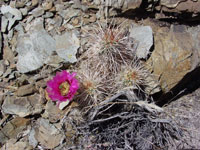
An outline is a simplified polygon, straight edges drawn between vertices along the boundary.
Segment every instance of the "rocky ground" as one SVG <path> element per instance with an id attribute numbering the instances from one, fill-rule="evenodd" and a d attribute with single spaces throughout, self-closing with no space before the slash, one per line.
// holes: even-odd
<path id="1" fill-rule="evenodd" d="M 137 43 L 136 54 L 141 61 L 149 70 L 153 76 L 153 79 L 146 91 L 165 112 L 179 124 L 180 128 L 185 131 L 184 148 L 200 148 L 200 121 L 200 100 L 199 78 L 200 72 L 199 64 L 200 62 L 200 20 L 200 2 L 193 0 L 150 0 L 146 1 L 142 0 L 58 0 L 18 0 L 14 1 L 6 0 L 0 2 L 1 26 L 0 43 L 0 104 L 1 108 L 0 113 L 0 146 L 3 150 L 42 149 L 53 149 L 57 150 L 66 149 L 77 149 L 78 141 L 78 137 L 74 138 L 76 131 L 73 127 L 75 119 L 77 124 L 84 119 L 79 108 L 79 103 L 73 101 L 65 109 L 61 110 L 50 100 L 48 100 L 45 91 L 46 83 L 58 71 L 65 69 L 69 69 L 77 63 L 82 55 L 87 49 L 87 45 L 88 39 L 86 35 L 97 22 L 106 22 L 110 17 L 117 24 L 126 21 L 124 27 L 129 28 L 130 37 Z"/>

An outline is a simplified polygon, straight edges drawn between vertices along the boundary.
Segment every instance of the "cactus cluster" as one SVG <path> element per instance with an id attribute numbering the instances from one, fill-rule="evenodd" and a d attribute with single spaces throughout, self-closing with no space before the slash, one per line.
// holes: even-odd
<path id="1" fill-rule="evenodd" d="M 81 92 L 80 96 L 82 100 L 86 101 L 92 104 L 98 105 L 99 103 L 107 98 L 112 96 L 123 90 L 132 90 L 137 89 L 141 90 L 146 84 L 145 80 L 148 74 L 144 67 L 137 58 L 136 56 L 133 39 L 130 36 L 129 30 L 124 25 L 124 23 L 117 25 L 113 20 L 109 23 L 98 23 L 98 25 L 94 26 L 90 32 L 87 32 L 87 36 L 89 36 L 89 39 L 87 45 L 88 48 L 81 58 L 80 63 L 78 70 L 78 78 L 81 83 L 80 88 Z"/>

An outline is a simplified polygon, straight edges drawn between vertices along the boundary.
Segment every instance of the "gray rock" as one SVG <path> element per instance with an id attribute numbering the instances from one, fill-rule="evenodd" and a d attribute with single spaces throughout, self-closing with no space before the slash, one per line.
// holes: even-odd
<path id="1" fill-rule="evenodd" d="M 12 6 L 8 6 L 2 5 L 1 9 L 1 13 L 4 14 L 9 13 L 15 16 L 14 17 L 13 19 L 16 20 L 21 20 L 22 19 L 22 15 L 20 11 L 21 10 L 19 10 L 15 8 L 10 7 Z"/>
<path id="2" fill-rule="evenodd" d="M 58 12 L 58 14 L 64 18 L 66 20 L 70 20 L 72 18 L 80 15 L 81 11 L 77 9 L 67 8 L 69 9 L 65 9 Z"/>
<path id="3" fill-rule="evenodd" d="M 32 94 L 36 91 L 35 86 L 33 84 L 30 84 L 22 86 L 17 89 L 16 94 L 18 96 L 23 96 L 27 95 Z"/>
<path id="4" fill-rule="evenodd" d="M 77 51 L 80 46 L 80 42 L 75 32 L 73 31 L 69 32 L 67 32 L 64 34 L 60 36 L 57 35 L 55 38 L 56 40 L 56 51 L 58 55 L 59 56 L 65 60 L 67 62 L 73 63 L 77 61 L 76 55 Z"/>
<path id="5" fill-rule="evenodd" d="M 24 117 L 30 115 L 39 114 L 42 110 L 42 106 L 38 100 L 40 99 L 40 95 L 36 94 L 31 96 L 25 97 L 20 97 L 22 98 L 11 96 L 13 97 L 8 96 L 6 97 L 4 102 L 2 106 L 2 109 L 4 113 L 9 114 L 13 114 L 17 115 L 21 117 Z"/>
<path id="6" fill-rule="evenodd" d="M 18 143 L 16 139 L 11 139 L 9 140 L 8 140 L 6 144 L 2 147 L 2 150 L 31 150 L 32 148 L 27 144 L 29 143 L 25 142 L 18 141 Z"/>
<path id="7" fill-rule="evenodd" d="M 5 32 L 7 25 L 8 24 L 8 32 L 12 27 L 15 23 L 17 21 L 15 20 L 20 20 L 22 19 L 22 15 L 20 11 L 18 9 L 14 8 L 10 7 L 12 6 L 7 6 L 3 5 L 1 8 L 1 12 L 4 16 L 5 18 L 2 17 L 2 25 L 3 29 L 2 27 L 2 32 Z M 8 22 L 7 24 L 6 18 L 8 21 Z"/>
<path id="8" fill-rule="evenodd" d="M 32 10 L 30 14 L 34 15 L 33 16 L 37 18 L 38 17 L 42 16 L 44 13 L 44 9 L 42 7 L 38 7 L 36 8 L 33 10 Z"/>
<path id="9" fill-rule="evenodd" d="M 52 56 L 48 57 L 46 62 L 45 63 L 56 68 L 60 66 L 61 62 L 65 62 L 63 61 L 65 60 L 57 55 Z"/>
<path id="10" fill-rule="evenodd" d="M 3 41 L 2 38 L 2 34 L 0 32 L 0 55 L 2 52 L 2 45 Z"/>
<path id="11" fill-rule="evenodd" d="M 55 22 L 54 26 L 56 27 L 60 27 L 61 26 L 63 21 L 62 17 L 58 16 L 56 16 L 53 18 Z"/>
<path id="12" fill-rule="evenodd" d="M 33 16 L 29 16 L 27 19 L 26 23 L 30 23 L 33 19 L 34 17 Z"/>
<path id="13" fill-rule="evenodd" d="M 25 6 L 25 8 L 21 8 L 20 10 L 23 16 L 26 16 L 28 14 L 28 10 Z"/>
<path id="14" fill-rule="evenodd" d="M 11 29 L 8 28 L 8 32 L 9 31 L 7 35 L 7 38 L 10 40 L 12 40 L 14 33 L 13 29 L 9 28 Z"/>
<path id="15" fill-rule="evenodd" d="M 33 146 L 34 149 L 38 144 L 38 142 L 35 138 L 35 130 L 33 129 L 32 128 L 28 137 L 29 141 L 29 143 L 32 147 Z"/>
<path id="16" fill-rule="evenodd" d="M 8 24 L 8 19 L 6 17 L 2 16 L 1 19 L 1 32 L 5 32 L 7 28 Z"/>
<path id="17" fill-rule="evenodd" d="M 6 123 L 0 131 L 0 143 L 3 144 L 9 140 L 9 139 L 13 139 L 17 138 L 18 135 L 25 130 L 30 123 L 30 119 L 18 117 L 15 117 L 15 118 L 7 122 L 6 120 Z M 16 150 L 15 146 L 14 148 L 12 147 L 13 148 L 9 147 L 5 147 L 8 149 L 6 150 Z M 6 119 L 6 118 L 7 117 L 3 118 Z M 6 146 L 8 146 L 7 144 Z M 1 149 L 2 150 L 2 146 Z M 24 149 L 23 147 L 22 149 Z"/>
<path id="18" fill-rule="evenodd" d="M 18 58 L 17 67 L 18 71 L 24 73 L 35 70 L 39 68 L 44 64 L 46 60 L 53 52 L 56 48 L 55 40 L 44 30 L 43 25 L 43 19 L 41 18 L 37 18 L 39 19 L 34 20 L 33 24 L 30 27 L 30 29 L 28 33 L 23 35 L 20 35 L 18 39 L 17 47 L 16 49 L 18 53 Z"/>
<path id="19" fill-rule="evenodd" d="M 5 64 L 4 66 L 2 59 L 0 62 L 0 76 L 2 76 L 4 74 L 5 70 Z"/>
<path id="20" fill-rule="evenodd" d="M 45 15 L 42 16 L 45 18 L 49 18 L 54 16 L 55 15 L 51 12 L 46 12 Z"/>
<path id="21" fill-rule="evenodd" d="M 12 27 L 15 23 L 16 20 L 12 18 L 9 18 L 8 20 L 9 22 L 8 27 L 8 31 L 10 31 Z"/>
<path id="22" fill-rule="evenodd" d="M 20 34 L 24 34 L 24 28 L 23 27 L 20 23 L 13 28 Z"/>
<path id="23" fill-rule="evenodd" d="M 35 137 L 37 141 L 39 141 L 42 146 L 48 149 L 53 149 L 59 145 L 62 142 L 63 138 L 63 134 L 60 132 L 59 131 L 54 125 L 50 124 L 48 120 L 44 119 L 40 119 L 39 122 L 39 126 L 37 130 L 36 129 Z"/>
<path id="24" fill-rule="evenodd" d="M 137 41 L 138 43 L 137 49 L 136 52 L 137 57 L 141 59 L 141 58 L 146 59 L 148 55 L 150 52 L 150 48 L 152 47 L 153 43 L 153 34 L 152 30 L 150 26 L 137 26 L 133 25 L 133 26 L 130 30 L 130 37 L 131 37 Z"/>

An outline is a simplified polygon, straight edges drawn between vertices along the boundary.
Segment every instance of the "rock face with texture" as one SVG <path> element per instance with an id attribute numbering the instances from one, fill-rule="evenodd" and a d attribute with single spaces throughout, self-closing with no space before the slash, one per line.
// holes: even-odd
<path id="1" fill-rule="evenodd" d="M 199 1 L 187 0 L 161 0 L 160 2 L 160 6 L 162 6 L 162 10 L 164 11 L 171 12 L 176 12 L 180 13 L 186 11 L 184 12 L 192 13 L 196 14 L 200 12 L 199 6 L 200 8 L 200 3 Z"/>
<path id="2" fill-rule="evenodd" d="M 80 46 L 80 42 L 75 32 L 73 31 L 71 32 L 65 32 L 63 35 L 59 36 L 58 35 L 55 37 L 56 41 L 56 51 L 58 55 L 59 56 L 65 60 L 67 62 L 73 63 L 77 61 L 76 56 L 77 51 Z"/>
<path id="3" fill-rule="evenodd" d="M 137 44 L 136 54 L 139 59 L 146 59 L 148 55 L 150 52 L 150 48 L 152 47 L 153 43 L 153 34 L 152 30 L 150 26 L 139 26 L 133 25 L 133 26 L 130 30 L 130 37 L 132 37 L 135 41 L 136 39 L 136 41 L 138 45 Z"/>
<path id="4" fill-rule="evenodd" d="M 44 30 L 43 25 L 43 19 L 41 18 L 37 18 L 33 23 L 28 33 L 23 35 L 19 35 L 17 46 L 18 57 L 17 68 L 20 72 L 24 73 L 35 70 L 42 66 L 45 62 L 48 57 L 52 54 L 56 47 L 55 46 L 55 40 Z"/>
<path id="5" fill-rule="evenodd" d="M 55 126 L 49 123 L 49 121 L 44 119 L 40 119 L 39 122 L 39 127 L 35 129 L 35 139 L 40 142 L 40 144 L 44 147 L 48 149 L 52 149 L 58 146 L 62 140 L 63 138 L 63 136 Z"/>
<path id="6" fill-rule="evenodd" d="M 0 32 L 0 55 L 2 52 L 2 36 Z"/>
<path id="7" fill-rule="evenodd" d="M 29 143 L 25 142 L 20 142 L 22 141 L 18 142 L 14 139 L 10 139 L 2 148 L 2 150 L 32 150 L 32 147 L 27 144 Z"/>
<path id="8" fill-rule="evenodd" d="M 171 26 L 171 28 L 170 29 L 166 28 L 161 28 L 156 31 L 154 36 L 155 40 L 155 48 L 149 60 L 147 61 L 149 65 L 150 65 L 153 72 L 157 77 L 160 81 L 161 86 L 164 92 L 167 92 L 177 84 L 187 73 L 191 71 L 193 63 L 193 58 L 192 58 L 194 46 L 194 42 L 192 37 L 185 26 L 177 25 L 179 26 Z"/>
<path id="9" fill-rule="evenodd" d="M 9 122 L 7 123 L 6 124 L 0 131 L 0 144 L 4 144 L 5 142 L 11 138 L 16 138 L 17 135 L 21 132 L 26 129 L 28 124 L 30 123 L 30 119 L 20 118 L 22 117 L 17 117 L 15 118 Z"/>
<path id="10" fill-rule="evenodd" d="M 2 106 L 2 109 L 4 113 L 9 114 L 13 114 L 17 115 L 21 117 L 24 117 L 30 115 L 39 114 L 42 110 L 42 106 L 40 102 L 40 96 L 37 94 L 34 95 L 26 97 L 12 97 L 8 96 L 6 97 L 4 102 Z"/>
<path id="11" fill-rule="evenodd" d="M 8 29 L 8 31 L 11 30 L 12 27 L 17 20 L 21 20 L 22 18 L 22 16 L 21 11 L 15 8 L 10 7 L 12 6 L 7 6 L 3 5 L 1 7 L 1 12 L 4 16 L 2 18 L 2 25 L 3 29 L 2 27 L 1 31 L 4 32 L 6 31 L 6 26 Z M 8 24 L 8 28 L 7 26 Z"/>

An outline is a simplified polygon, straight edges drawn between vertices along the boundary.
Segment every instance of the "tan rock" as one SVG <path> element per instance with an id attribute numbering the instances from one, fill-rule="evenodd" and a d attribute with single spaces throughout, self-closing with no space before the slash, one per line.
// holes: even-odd
<path id="1" fill-rule="evenodd" d="M 38 5 L 39 1 L 40 0 L 32 0 L 32 6 L 34 6 Z"/>
<path id="2" fill-rule="evenodd" d="M 37 140 L 38 141 L 39 141 L 41 145 L 48 149 L 52 149 L 58 146 L 63 138 L 63 136 L 55 126 L 49 123 L 49 121 L 44 119 L 40 119 L 39 124 L 39 128 L 34 129 L 36 130 L 35 137 Z"/>
<path id="3" fill-rule="evenodd" d="M 155 74 L 159 80 L 163 91 L 167 92 L 173 87 L 190 71 L 191 71 L 192 63 L 192 47 L 193 49 L 192 39 L 191 35 L 187 32 L 186 26 L 182 26 L 178 25 L 180 26 L 172 26 L 171 29 L 163 28 L 158 29 L 155 33 L 155 37 L 154 35 L 155 41 L 155 48 L 150 58 L 147 62 L 151 67 L 153 72 L 153 74 Z"/>
<path id="4" fill-rule="evenodd" d="M 19 87 L 15 94 L 18 96 L 23 96 L 31 94 L 33 94 L 36 90 L 35 86 L 33 84 L 29 84 L 27 85 L 26 85 Z"/>
<path id="5" fill-rule="evenodd" d="M 53 6 L 53 2 L 51 1 L 47 2 L 49 1 L 47 1 L 42 4 L 45 11 L 46 10 L 50 10 Z"/>
<path id="6" fill-rule="evenodd" d="M 11 63 L 13 63 L 15 55 L 14 57 L 14 55 L 13 51 L 7 46 L 5 46 L 3 50 L 3 56 L 4 60 L 7 60 Z"/>
<path id="7" fill-rule="evenodd" d="M 162 6 L 162 10 L 164 11 L 171 12 L 176 12 L 180 13 L 185 11 L 186 12 L 199 13 L 200 11 L 199 6 L 200 8 L 200 1 L 183 0 L 182 0 L 161 0 L 160 2 L 160 6 Z"/>
<path id="8" fill-rule="evenodd" d="M 10 139 L 2 148 L 2 150 L 31 150 L 32 148 L 33 147 L 29 146 L 27 142 L 18 142 L 14 139 Z"/>
<path id="9" fill-rule="evenodd" d="M 21 97 L 9 96 L 6 97 L 2 106 L 2 109 L 4 113 L 9 114 L 13 114 L 17 115 L 21 117 L 24 117 L 30 115 L 39 114 L 42 110 L 43 109 L 42 104 L 42 98 L 39 94 L 35 94 L 30 96 L 25 97 Z"/>
<path id="10" fill-rule="evenodd" d="M 6 124 L 0 131 L 0 143 L 3 144 L 10 138 L 16 138 L 17 135 L 25 129 L 26 129 L 27 125 L 30 123 L 30 119 L 23 118 L 19 117 L 17 117 L 15 118 Z"/>

